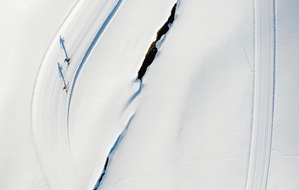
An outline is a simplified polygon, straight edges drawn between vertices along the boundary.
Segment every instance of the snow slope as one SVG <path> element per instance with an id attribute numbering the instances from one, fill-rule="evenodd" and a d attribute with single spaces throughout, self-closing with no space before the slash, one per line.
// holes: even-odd
<path id="1" fill-rule="evenodd" d="M 230 9 L 222 9 L 227 3 L 181 1 L 177 9 L 176 19 L 168 33 L 155 60 L 148 70 L 144 78 L 142 90 L 131 103 L 131 107 L 137 107 L 133 118 L 130 123 L 127 133 L 119 145 L 109 165 L 100 189 L 234 189 L 245 189 L 249 151 L 251 115 L 252 107 L 254 45 L 253 41 L 254 31 L 252 1 L 241 2 L 235 1 L 228 2 Z M 144 5 L 135 1 L 126 1 L 121 8 L 87 63 L 78 82 L 78 92 L 80 83 L 82 93 L 75 93 L 74 102 L 78 95 L 76 106 L 81 108 L 75 111 L 82 114 L 71 113 L 75 119 L 74 137 L 82 133 L 86 136 L 92 137 L 91 132 L 78 129 L 86 123 L 93 127 L 94 136 L 100 137 L 102 128 L 115 128 L 125 125 L 128 118 L 118 121 L 112 114 L 123 99 L 128 99 L 127 91 L 132 94 L 137 91 L 136 83 L 132 84 L 145 54 L 156 33 L 166 20 L 174 3 L 172 0 L 165 9 L 154 9 L 144 10 Z M 156 27 L 150 31 L 145 44 L 141 41 L 139 28 L 146 25 L 150 29 L 150 22 L 157 22 Z M 150 14 L 154 10 L 156 15 L 165 13 L 164 17 L 154 20 Z M 119 28 L 112 28 L 121 22 L 126 26 L 121 30 L 123 36 L 119 36 Z M 97 115 L 84 114 L 84 110 L 91 110 Z M 142 18 L 135 17 L 134 12 L 138 15 L 145 13 Z M 109 41 L 109 46 L 104 45 L 106 36 Z M 152 1 L 143 1 L 148 3 L 146 7 L 151 7 Z M 105 66 L 101 65 L 104 60 L 108 60 Z M 123 114 L 120 109 L 115 116 Z M 99 117 L 96 122 L 91 117 Z M 188 11 L 196 7 L 197 11 Z M 112 91 L 116 89 L 120 89 L 118 93 Z M 215 18 L 215 13 L 222 16 Z M 101 89 L 96 93 L 95 88 Z M 136 53 L 138 57 L 133 58 Z M 126 45 L 126 50 L 122 45 Z"/>
<path id="2" fill-rule="evenodd" d="M 298 173 L 299 169 L 299 162 L 298 141 L 299 129 L 298 122 L 299 107 L 298 97 L 299 91 L 298 80 L 299 64 L 298 48 L 299 40 L 298 38 L 299 26 L 298 22 L 299 16 L 298 12 L 299 2 L 295 0 L 289 0 L 285 1 L 276 1 L 276 29 L 276 76 L 274 118 L 272 146 L 268 185 L 268 189 L 273 190 L 278 190 L 282 189 L 295 190 L 299 189 Z"/>
<path id="3" fill-rule="evenodd" d="M 42 189 L 47 189 L 36 155 L 32 139 L 31 120 L 30 112 L 32 95 L 35 79 L 42 59 L 50 43 L 53 39 L 53 35 L 61 25 L 63 20 L 76 2 L 72 0 L 60 1 L 54 0 L 50 1 L 28 0 L 29 1 L 3 0 L 0 3 L 0 29 L 1 33 L 0 38 L 0 68 L 1 72 L 0 79 L 0 85 L 1 89 L 0 98 L 0 145 L 1 149 L 0 154 L 0 189 L 6 190 L 15 189 L 23 189 L 27 190 Z"/>
<path id="4" fill-rule="evenodd" d="M 261 0 L 193 1 L 125 0 L 35 1 L 1 0 L 0 5 L 0 66 L 1 70 L 0 83 L 0 189 L 58 189 L 122 189 L 159 189 L 284 190 L 295 190 L 299 188 L 297 127 L 298 103 L 297 96 L 298 46 L 298 4 L 296 0 Z M 156 34 L 166 21 L 175 3 L 178 3 L 174 22 L 167 33 L 157 45 L 158 53 L 141 81 L 136 79 L 138 71 L 152 42 L 156 39 Z M 62 89 L 63 84 L 57 68 L 58 61 L 62 65 L 69 87 L 68 93 Z M 72 59 L 69 68 L 64 61 L 65 55 L 59 40 L 60 35 L 64 38 L 66 51 Z"/>
<path id="5" fill-rule="evenodd" d="M 101 1 L 80 1 L 74 8 L 57 33 L 53 42 L 47 51 L 38 74 L 32 100 L 32 124 L 35 144 L 44 174 L 48 184 L 53 189 L 79 189 L 79 185 L 73 165 L 72 157 L 69 140 L 68 113 L 68 108 L 77 75 L 85 61 L 86 57 L 92 49 L 95 39 L 101 35 L 102 29 L 109 20 L 111 14 L 118 6 L 119 0 L 112 1 L 105 0 Z M 63 36 L 69 49 L 68 55 L 71 55 L 72 61 L 68 68 L 64 62 L 64 67 L 66 80 L 70 87 L 70 93 L 62 92 L 63 86 L 57 70 L 57 62 L 63 63 L 64 57 L 63 51 L 60 47 L 60 35 Z"/>
<path id="6" fill-rule="evenodd" d="M 79 178 L 82 184 L 89 184 L 88 187 L 92 187 L 100 176 L 108 154 L 115 141 L 135 112 L 137 103 L 134 99 L 131 103 L 130 100 L 139 89 L 139 83 L 134 81 L 143 58 L 151 42 L 154 38 L 157 31 L 167 19 L 170 13 L 171 8 L 175 1 L 169 0 L 162 3 L 158 1 L 124 1 L 107 29 L 99 41 L 93 52 L 88 59 L 79 77 L 72 99 L 70 117 L 71 136 L 70 141 L 74 159 L 75 167 L 80 171 Z M 153 16 L 153 11 L 157 12 Z"/>

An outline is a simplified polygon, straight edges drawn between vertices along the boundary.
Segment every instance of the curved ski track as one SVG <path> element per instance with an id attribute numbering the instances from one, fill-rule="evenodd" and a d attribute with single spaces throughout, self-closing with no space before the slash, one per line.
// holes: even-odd
<path id="1" fill-rule="evenodd" d="M 69 84 L 73 93 L 74 81 L 77 77 L 86 59 L 113 15 L 120 4 L 121 0 L 101 0 L 97 1 L 85 0 L 83 1 L 78 1 L 75 6 L 67 16 L 60 28 L 55 35 L 53 40 L 46 52 L 41 64 L 36 80 L 32 97 L 31 114 L 31 119 L 32 129 L 36 152 L 39 161 L 45 178 L 46 185 L 51 189 L 71 189 L 73 190 L 80 189 L 73 164 L 70 147 L 67 123 L 68 108 L 71 95 L 62 90 L 63 86 L 57 70 L 57 62 L 61 63 L 65 72 L 66 78 Z M 59 43 L 59 37 L 61 34 L 64 38 L 69 55 L 72 55 L 72 61 L 68 69 L 63 61 L 64 59 Z"/>

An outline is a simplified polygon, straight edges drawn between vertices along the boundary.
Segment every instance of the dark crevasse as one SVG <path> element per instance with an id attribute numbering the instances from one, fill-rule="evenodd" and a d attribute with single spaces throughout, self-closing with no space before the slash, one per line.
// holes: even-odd
<path id="1" fill-rule="evenodd" d="M 152 43 L 145 56 L 145 58 L 139 71 L 138 70 L 138 74 L 137 79 L 142 80 L 145 74 L 147 69 L 152 63 L 153 62 L 158 51 L 157 42 L 159 42 L 162 38 L 162 36 L 166 35 L 175 19 L 175 15 L 177 4 L 178 3 L 175 3 L 171 11 L 171 14 L 168 19 L 166 23 L 161 27 L 157 33 L 156 40 L 153 42 Z"/>
<path id="2" fill-rule="evenodd" d="M 142 79 L 146 71 L 148 66 L 153 62 L 158 51 L 157 43 L 163 40 L 162 36 L 166 35 L 175 19 L 175 15 L 177 4 L 178 3 L 175 3 L 171 11 L 171 15 L 169 17 L 167 21 L 159 30 L 156 34 L 157 34 L 156 39 L 151 45 L 148 50 L 145 56 L 145 58 L 139 71 L 138 70 L 138 75 L 137 79 L 141 80 L 140 81 L 139 88 L 137 92 L 132 96 L 127 105 L 127 106 L 141 93 L 142 85 Z M 134 116 L 134 113 L 130 118 L 125 128 L 120 135 L 119 135 L 111 149 L 106 159 L 106 161 L 101 174 L 96 184 L 93 189 L 94 190 L 98 190 L 100 187 L 103 180 L 103 179 L 107 173 L 107 170 L 111 161 L 112 157 L 115 152 L 121 141 L 124 137 Z"/>

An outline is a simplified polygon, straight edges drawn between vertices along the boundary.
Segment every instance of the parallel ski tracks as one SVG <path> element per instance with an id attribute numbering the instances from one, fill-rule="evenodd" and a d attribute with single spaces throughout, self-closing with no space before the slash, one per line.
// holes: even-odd
<path id="1" fill-rule="evenodd" d="M 251 143 L 246 190 L 266 190 L 267 188 L 268 173 L 271 153 L 272 131 L 273 125 L 274 103 L 275 72 L 275 10 L 274 0 L 256 0 L 255 3 L 255 75 L 254 99 L 253 120 Z"/>
<path id="2" fill-rule="evenodd" d="M 67 41 L 67 46 L 70 47 L 70 54 L 76 53 L 72 59 L 72 63 L 66 74 L 69 81 L 72 85 L 77 70 L 81 68 L 82 59 L 86 59 L 86 52 L 90 51 L 90 47 L 94 46 L 95 38 L 99 38 L 99 30 L 102 30 L 102 26 L 107 24 L 111 18 L 108 18 L 111 12 L 115 11 L 115 7 L 120 0 L 108 0 L 94 1 L 86 0 L 84 1 L 78 1 L 63 21 L 52 40 L 43 58 L 35 83 L 34 90 L 32 95 L 31 114 L 31 121 L 33 137 L 37 156 L 43 173 L 46 185 L 51 189 L 80 189 L 78 181 L 76 177 L 71 154 L 67 122 L 68 109 L 70 98 L 70 94 L 66 94 L 62 89 L 55 65 L 60 61 L 61 50 L 59 44 L 59 35 L 63 35 Z M 87 14 L 83 14 L 86 9 L 93 12 Z M 75 24 L 81 22 L 81 25 Z"/>

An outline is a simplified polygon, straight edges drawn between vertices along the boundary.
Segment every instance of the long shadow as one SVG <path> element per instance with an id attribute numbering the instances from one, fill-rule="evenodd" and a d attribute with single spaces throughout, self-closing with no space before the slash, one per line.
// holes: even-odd
<path id="1" fill-rule="evenodd" d="M 68 58 L 69 57 L 65 46 L 65 42 L 64 38 L 60 36 L 59 40 L 60 46 L 63 50 L 66 58 Z"/>

